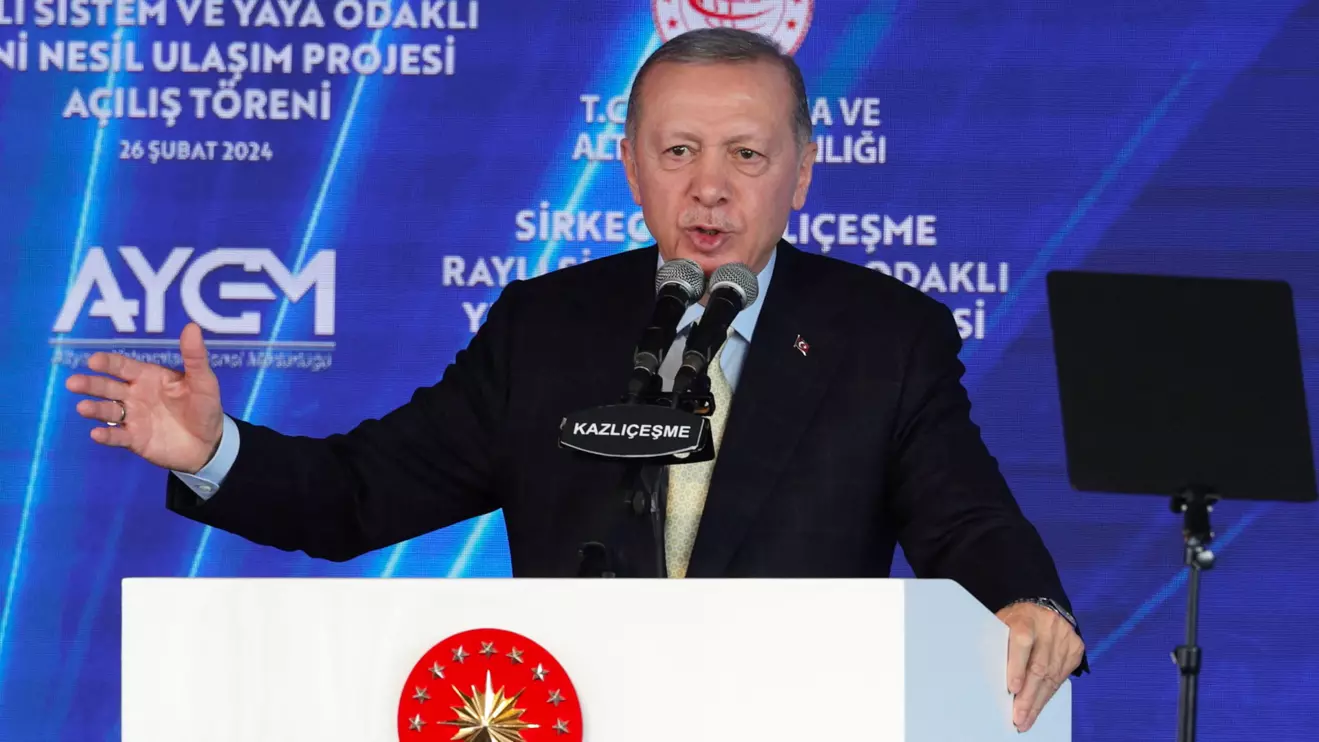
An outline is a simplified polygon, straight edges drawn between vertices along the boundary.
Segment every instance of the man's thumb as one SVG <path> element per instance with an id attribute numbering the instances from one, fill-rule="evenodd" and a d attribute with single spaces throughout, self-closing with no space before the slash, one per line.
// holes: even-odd
<path id="1" fill-rule="evenodd" d="M 205 347 L 200 327 L 194 323 L 190 323 L 183 329 L 180 339 L 180 352 L 182 359 L 185 373 L 209 372 L 209 355 Z"/>

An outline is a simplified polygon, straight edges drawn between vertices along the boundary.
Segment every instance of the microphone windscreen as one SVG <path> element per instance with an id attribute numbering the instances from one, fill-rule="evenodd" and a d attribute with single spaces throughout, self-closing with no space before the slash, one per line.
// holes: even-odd
<path id="1" fill-rule="evenodd" d="M 756 300 L 759 290 L 757 276 L 744 263 L 729 263 L 721 266 L 714 271 L 710 278 L 709 289 L 711 293 L 721 288 L 733 288 L 742 298 L 742 309 L 748 307 Z"/>
<path id="2" fill-rule="evenodd" d="M 677 285 L 686 293 L 689 303 L 697 301 L 705 294 L 705 276 L 699 265 L 695 261 L 688 259 L 678 259 L 665 262 L 658 270 L 655 281 L 655 289 L 658 294 L 666 285 Z"/>

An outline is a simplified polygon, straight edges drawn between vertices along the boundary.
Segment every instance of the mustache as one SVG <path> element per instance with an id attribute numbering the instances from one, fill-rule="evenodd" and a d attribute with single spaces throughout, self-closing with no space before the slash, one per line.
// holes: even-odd
<path id="1" fill-rule="evenodd" d="M 736 231 L 737 226 L 732 220 L 713 214 L 703 214 L 690 213 L 682 215 L 679 221 L 680 228 L 687 229 L 698 227 L 711 228 L 727 232 Z"/>

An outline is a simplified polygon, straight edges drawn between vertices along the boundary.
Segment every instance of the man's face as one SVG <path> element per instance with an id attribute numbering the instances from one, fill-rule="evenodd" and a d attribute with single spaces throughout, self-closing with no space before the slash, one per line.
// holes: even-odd
<path id="1" fill-rule="evenodd" d="M 698 262 L 708 275 L 725 262 L 743 262 L 756 272 L 762 269 L 784 231 L 791 211 L 804 206 L 817 146 L 812 142 L 799 150 L 793 129 L 793 94 L 786 73 L 776 63 L 766 62 L 717 64 L 661 64 L 650 70 L 642 87 L 635 140 L 622 142 L 622 154 L 631 191 L 665 260 L 688 258 Z"/>

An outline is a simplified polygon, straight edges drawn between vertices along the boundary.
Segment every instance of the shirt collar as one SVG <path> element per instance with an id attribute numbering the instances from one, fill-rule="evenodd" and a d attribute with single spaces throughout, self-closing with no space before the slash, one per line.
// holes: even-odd
<path id="1" fill-rule="evenodd" d="M 736 316 L 732 324 L 732 329 L 746 341 L 750 342 L 764 302 L 764 298 L 770 285 L 777 256 L 777 246 L 765 266 L 757 275 L 758 291 L 755 301 Z M 689 306 L 678 324 L 677 331 L 679 335 L 685 333 L 696 320 L 703 315 L 704 306 L 696 303 Z M 658 265 L 662 267 L 664 260 L 661 255 L 658 259 Z"/>

